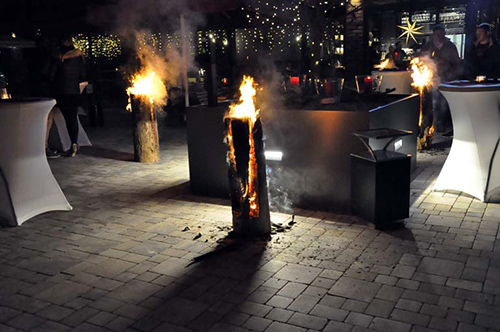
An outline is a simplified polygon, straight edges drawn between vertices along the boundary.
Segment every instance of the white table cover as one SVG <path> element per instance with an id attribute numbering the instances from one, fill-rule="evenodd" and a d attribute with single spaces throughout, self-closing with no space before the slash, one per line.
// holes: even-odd
<path id="1" fill-rule="evenodd" d="M 65 197 L 51 171 L 45 155 L 45 138 L 48 114 L 56 102 L 52 99 L 37 99 L 35 100 L 13 101 L 0 101 L 0 168 L 1 172 L 0 181 L 0 224 L 13 226 L 20 225 L 27 220 L 39 214 L 49 211 L 68 211 L 73 209 Z"/>
<path id="2" fill-rule="evenodd" d="M 500 84 L 468 84 L 464 82 L 451 82 L 446 84 L 441 84 L 439 89 L 446 99 L 450 107 L 454 130 L 454 136 L 450 152 L 435 185 L 434 190 L 456 190 L 469 194 L 483 201 L 488 201 L 500 191 L 500 154 L 499 150 L 500 134 Z"/>
<path id="3" fill-rule="evenodd" d="M 397 89 L 389 94 L 400 95 L 408 95 L 413 94 L 411 84 L 412 82 L 411 73 L 407 71 L 372 71 L 372 76 L 382 76 L 382 83 L 381 81 L 380 91 L 384 92 L 388 89 L 396 88 Z"/>
<path id="4" fill-rule="evenodd" d="M 53 116 L 54 122 L 56 126 L 60 142 L 61 148 L 62 146 L 62 151 L 66 151 L 70 149 L 71 145 L 71 140 L 68 133 L 65 119 L 58 106 L 53 108 Z M 78 138 L 78 142 L 79 146 L 93 146 L 87 135 L 80 121 L 79 116 L 77 116 L 79 129 Z M 84 114 L 83 108 L 79 107 L 78 114 Z"/>

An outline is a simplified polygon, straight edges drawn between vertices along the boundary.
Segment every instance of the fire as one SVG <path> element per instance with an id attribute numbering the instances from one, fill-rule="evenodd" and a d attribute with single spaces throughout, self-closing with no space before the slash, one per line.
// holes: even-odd
<path id="1" fill-rule="evenodd" d="M 139 73 L 133 76 L 131 80 L 132 86 L 127 88 L 128 100 L 128 104 L 126 108 L 129 111 L 131 111 L 131 95 L 137 96 L 140 98 L 144 98 L 148 100 L 151 104 L 155 103 L 160 104 L 164 104 L 164 101 L 167 96 L 167 91 L 165 85 L 161 79 L 154 71 L 150 70 L 146 70 L 145 72 Z"/>
<path id="2" fill-rule="evenodd" d="M 241 94 L 239 99 L 239 103 L 235 105 L 231 105 L 227 118 L 235 118 L 242 119 L 249 118 L 254 124 L 257 119 L 260 111 L 256 109 L 254 99 L 256 95 L 255 83 L 253 78 L 249 76 L 244 76 L 241 84 L 239 89 Z"/>
<path id="3" fill-rule="evenodd" d="M 155 115 L 154 104 L 163 105 L 167 96 L 167 89 L 161 78 L 151 69 L 145 69 L 144 71 L 134 75 L 131 80 L 132 86 L 128 88 L 127 87 L 128 103 L 125 109 L 132 113 L 131 95 L 143 99 L 148 100 L 150 104 L 150 109 L 152 125 L 152 131 L 155 144 L 155 148 L 157 148 L 157 136 L 155 128 Z"/>
<path id="4" fill-rule="evenodd" d="M 241 95 L 237 104 L 230 106 L 226 118 L 243 120 L 248 123 L 249 133 L 249 152 L 248 177 L 246 182 L 245 191 L 242 197 L 243 199 L 248 198 L 249 205 L 250 209 L 249 213 L 250 217 L 257 218 L 259 215 L 259 205 L 257 195 L 258 190 L 256 181 L 257 177 L 257 163 L 253 133 L 254 126 L 259 116 L 259 111 L 255 105 L 255 100 L 256 92 L 254 78 L 245 75 L 239 89 Z M 228 156 L 232 167 L 236 171 L 236 160 L 233 140 L 232 125 L 229 123 L 227 135 L 227 141 L 229 148 Z"/>
<path id="5" fill-rule="evenodd" d="M 395 63 L 393 59 L 387 58 L 387 59 L 383 61 L 380 64 L 373 66 L 377 69 L 381 70 L 390 69 L 394 69 L 395 67 Z"/>
<path id="6" fill-rule="evenodd" d="M 423 112 L 422 107 L 423 97 L 423 93 L 425 89 L 430 87 L 432 84 L 434 74 L 432 69 L 420 58 L 416 56 L 411 62 L 411 67 L 413 72 L 411 76 L 413 80 L 412 86 L 418 88 L 420 96 L 420 109 L 419 126 L 421 127 L 423 120 Z"/>

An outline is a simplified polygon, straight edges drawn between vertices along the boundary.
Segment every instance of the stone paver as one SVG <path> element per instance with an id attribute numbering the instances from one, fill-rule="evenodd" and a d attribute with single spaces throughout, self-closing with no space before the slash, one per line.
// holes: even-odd
<path id="1" fill-rule="evenodd" d="M 160 115 L 161 161 L 155 164 L 133 163 L 129 116 L 124 110 L 108 109 L 106 128 L 87 128 L 94 147 L 84 147 L 76 158 L 61 158 L 50 161 L 52 171 L 74 209 L 70 212 L 51 212 L 35 217 L 16 228 L 0 229 L 0 331 L 158 331 L 181 332 L 204 331 L 326 332 L 331 331 L 367 332 L 500 331 L 500 257 L 498 253 L 500 204 L 486 204 L 461 193 L 430 191 L 446 158 L 446 150 L 418 154 L 417 170 L 412 174 L 410 217 L 404 220 L 405 228 L 382 232 L 354 217 L 317 211 L 295 210 L 295 223 L 289 231 L 273 235 L 269 241 L 244 241 L 233 247 L 225 247 L 235 240 L 225 239 L 231 226 L 231 208 L 228 200 L 194 196 L 189 192 L 189 176 L 185 128 L 167 128 L 163 125 L 164 115 Z M 272 212 L 273 222 L 288 223 L 293 215 Z"/>

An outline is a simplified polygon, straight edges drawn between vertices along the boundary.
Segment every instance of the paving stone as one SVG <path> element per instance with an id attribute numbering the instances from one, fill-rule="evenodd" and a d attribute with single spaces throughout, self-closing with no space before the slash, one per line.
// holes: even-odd
<path id="1" fill-rule="evenodd" d="M 312 329 L 321 330 L 325 327 L 328 321 L 327 319 L 304 314 L 300 313 L 296 313 L 295 312 L 288 322 L 290 324 L 300 326 L 306 328 Z"/>
<path id="2" fill-rule="evenodd" d="M 352 311 L 361 313 L 365 311 L 368 305 L 368 303 L 366 302 L 348 299 L 347 302 L 346 300 L 342 306 L 342 308 L 343 310 Z"/>
<path id="3" fill-rule="evenodd" d="M 18 310 L 13 309 L 6 307 L 0 306 L 0 323 L 2 323 L 6 322 L 11 319 L 21 314 L 22 312 Z"/>
<path id="4" fill-rule="evenodd" d="M 439 296 L 434 294 L 429 293 L 420 291 L 409 290 L 405 290 L 401 297 L 406 299 L 415 300 L 413 301 L 423 302 L 431 304 L 435 304 L 439 301 Z"/>
<path id="5" fill-rule="evenodd" d="M 389 276 L 382 275 L 378 275 L 375 280 L 376 283 L 385 284 L 385 285 L 394 286 L 398 282 L 398 278 Z"/>
<path id="6" fill-rule="evenodd" d="M 123 317 L 117 317 L 114 319 L 105 326 L 107 328 L 116 331 L 123 331 L 133 324 L 134 322 L 133 320 Z"/>
<path id="7" fill-rule="evenodd" d="M 402 332 L 406 331 L 406 332 L 410 331 L 411 327 L 411 324 L 404 323 L 392 320 L 384 319 L 383 318 L 375 317 L 370 326 L 371 329 L 384 332 L 387 331 Z"/>
<path id="8" fill-rule="evenodd" d="M 412 266 L 409 266 L 398 264 L 393 270 L 391 274 L 391 275 L 399 278 L 410 279 L 411 279 L 413 275 L 416 270 L 416 268 Z"/>
<path id="9" fill-rule="evenodd" d="M 307 287 L 306 285 L 298 283 L 293 282 L 289 282 L 276 294 L 278 295 L 286 297 L 295 298 L 303 292 Z"/>
<path id="10" fill-rule="evenodd" d="M 205 311 L 190 322 L 187 326 L 189 328 L 196 331 L 207 331 L 211 328 L 218 322 L 222 319 L 223 315 L 220 314 L 213 311 Z M 258 327 L 257 325 L 254 327 Z"/>
<path id="11" fill-rule="evenodd" d="M 265 317 L 274 321 L 285 322 L 287 322 L 294 313 L 293 311 L 277 308 L 273 308 Z"/>
<path id="12" fill-rule="evenodd" d="M 38 316 L 54 321 L 59 321 L 74 312 L 74 310 L 70 309 L 60 306 L 55 305 L 51 305 L 43 309 L 37 313 Z"/>
<path id="13" fill-rule="evenodd" d="M 245 301 L 237 307 L 237 311 L 238 311 L 249 314 L 250 315 L 261 317 L 265 317 L 269 312 L 272 308 L 272 307 L 265 305 L 252 302 Z"/>
<path id="14" fill-rule="evenodd" d="M 424 326 L 425 327 L 429 323 L 430 317 L 430 316 L 418 313 L 398 309 L 394 309 L 390 316 L 390 319 L 412 324 Z"/>
<path id="15" fill-rule="evenodd" d="M 132 304 L 136 304 L 142 301 L 151 296 L 162 289 L 162 287 L 151 283 L 144 282 L 137 280 L 132 280 L 109 293 L 107 296 L 116 300 Z"/>
<path id="16" fill-rule="evenodd" d="M 51 321 L 47 321 L 42 324 L 32 329 L 31 328 L 31 332 L 60 332 L 67 331 L 71 330 L 71 328 L 62 324 L 55 322 Z"/>
<path id="17" fill-rule="evenodd" d="M 273 322 L 266 330 L 266 332 L 306 332 L 306 329 L 299 327 L 279 322 Z"/>
<path id="18" fill-rule="evenodd" d="M 8 321 L 6 324 L 11 327 L 22 330 L 30 330 L 42 324 L 46 321 L 45 319 L 28 313 L 23 313 Z"/>
<path id="19" fill-rule="evenodd" d="M 480 292 L 483 288 L 483 284 L 482 283 L 465 280 L 460 279 L 448 278 L 446 285 L 450 287 L 465 289 L 467 290 Z"/>
<path id="20" fill-rule="evenodd" d="M 134 266 L 134 264 L 129 262 L 122 261 L 117 259 L 109 258 L 100 263 L 96 265 L 92 266 L 85 270 L 87 273 L 107 278 L 114 278 L 116 277 L 130 268 Z"/>
<path id="21" fill-rule="evenodd" d="M 185 299 L 179 298 L 174 298 L 169 300 L 152 313 L 152 317 L 165 321 L 178 325 L 183 326 L 187 324 L 208 308 L 208 305 Z M 254 312 L 254 310 L 246 310 Z"/>
<path id="22" fill-rule="evenodd" d="M 469 324 L 461 322 L 460 322 L 458 327 L 457 332 L 487 332 L 487 330 L 485 328 Z"/>
<path id="23" fill-rule="evenodd" d="M 446 319 L 437 317 L 432 317 L 428 327 L 443 331 L 456 331 L 458 324 L 458 322 L 450 319 Z"/>
<path id="24" fill-rule="evenodd" d="M 354 312 L 351 312 L 347 317 L 345 321 L 345 323 L 364 327 L 368 327 L 372 321 L 373 317 L 368 315 Z"/>
<path id="25" fill-rule="evenodd" d="M 396 307 L 396 308 L 406 310 L 408 311 L 419 312 L 422 307 L 422 303 L 421 302 L 404 299 L 401 299 L 397 302 Z"/>
<path id="26" fill-rule="evenodd" d="M 29 297 L 17 294 L 8 297 L 2 300 L 1 304 L 11 308 L 30 313 L 35 313 L 39 311 L 49 305 L 49 303 L 44 301 Z"/>
<path id="27" fill-rule="evenodd" d="M 347 316 L 349 313 L 349 311 L 341 309 L 326 306 L 319 304 L 317 304 L 310 313 L 312 315 L 321 317 L 326 318 L 330 320 L 340 321 L 344 321 Z"/>
<path id="28" fill-rule="evenodd" d="M 94 316 L 100 312 L 96 309 L 88 307 L 83 308 L 76 311 L 64 318 L 61 322 L 62 324 L 74 327 L 76 327 L 83 323 L 88 319 Z"/>
<path id="29" fill-rule="evenodd" d="M 226 315 L 223 319 L 223 321 L 229 324 L 238 326 L 242 326 L 251 316 L 247 314 L 233 311 L 230 314 Z M 285 321 L 285 323 L 288 319 L 288 317 Z M 275 310 L 274 308 L 271 312 Z M 290 317 L 291 315 L 293 313 L 290 313 Z"/>
<path id="30" fill-rule="evenodd" d="M 380 285 L 373 283 L 361 280 L 354 279 L 345 277 L 341 277 L 337 282 L 329 291 L 328 293 L 332 295 L 341 296 L 357 300 L 364 301 L 368 302 L 373 299 L 381 287 Z"/>
<path id="31" fill-rule="evenodd" d="M 464 265 L 463 263 L 441 259 L 434 258 L 428 257 L 424 257 L 418 268 L 418 271 L 423 273 L 434 274 L 447 277 L 460 278 Z"/>
<path id="32" fill-rule="evenodd" d="M 117 299 L 110 298 L 106 296 L 104 296 L 89 304 L 90 307 L 103 311 L 112 312 L 123 306 L 126 302 L 115 300 Z"/>
<path id="33" fill-rule="evenodd" d="M 323 330 L 325 332 L 348 332 L 352 330 L 353 326 L 348 324 L 334 321 L 330 321 L 327 325 Z"/>
<path id="34" fill-rule="evenodd" d="M 370 315 L 384 318 L 388 318 L 393 309 L 395 305 L 394 302 L 387 301 L 383 300 L 375 299 L 370 302 L 370 303 L 365 312 L 365 313 Z"/>
<path id="35" fill-rule="evenodd" d="M 287 265 L 276 273 L 274 277 L 280 279 L 307 284 L 312 283 L 315 278 L 319 276 L 322 270 L 317 268 L 297 265 Z"/>
<path id="36" fill-rule="evenodd" d="M 299 295 L 290 305 L 287 309 L 304 313 L 307 313 L 312 310 L 313 307 L 318 303 L 320 299 L 318 297 L 314 297 L 305 295 Z"/>
<path id="37" fill-rule="evenodd" d="M 112 313 L 106 312 L 102 311 L 104 312 L 100 312 L 96 315 L 90 318 L 87 322 L 91 324 L 101 326 L 101 327 L 106 325 L 117 317 L 117 315 Z"/>
<path id="38" fill-rule="evenodd" d="M 287 308 L 293 301 L 294 300 L 290 298 L 277 295 L 275 296 L 273 296 L 266 304 L 274 307 L 281 308 Z"/>
<path id="39" fill-rule="evenodd" d="M 394 302 L 397 302 L 403 293 L 404 289 L 398 287 L 394 287 L 385 285 L 381 287 L 381 288 L 376 295 L 377 298 Z"/>

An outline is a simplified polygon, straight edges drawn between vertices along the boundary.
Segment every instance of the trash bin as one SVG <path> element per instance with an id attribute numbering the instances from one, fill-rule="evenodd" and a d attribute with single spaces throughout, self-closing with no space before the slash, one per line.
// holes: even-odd
<path id="1" fill-rule="evenodd" d="M 411 135 L 412 131 L 407 131 L 385 128 L 381 128 L 354 132 L 353 135 L 359 138 L 367 148 L 366 152 L 359 154 L 351 154 L 351 209 L 354 215 L 358 215 L 375 224 L 375 229 L 382 229 L 393 226 L 393 221 L 409 217 L 410 191 L 411 155 L 386 150 L 396 139 L 402 136 Z M 373 150 L 367 141 L 371 139 L 384 139 L 389 140 L 382 150 Z"/>

